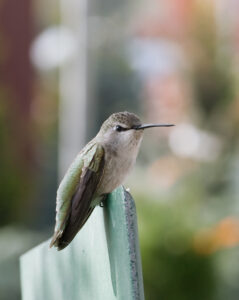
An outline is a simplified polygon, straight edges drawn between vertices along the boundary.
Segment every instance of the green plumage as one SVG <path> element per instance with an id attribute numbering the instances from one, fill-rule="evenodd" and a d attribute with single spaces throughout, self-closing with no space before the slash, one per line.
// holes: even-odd
<path id="1" fill-rule="evenodd" d="M 77 156 L 66 173 L 58 189 L 57 193 L 56 216 L 55 232 L 51 242 L 50 247 L 54 245 L 59 247 L 59 241 L 67 228 L 70 216 L 76 219 L 82 219 L 81 223 L 85 223 L 97 202 L 96 199 L 101 195 L 97 195 L 97 186 L 103 173 L 103 169 L 104 151 L 103 147 L 98 142 L 90 141 Z M 72 208 L 73 204 L 80 206 L 82 202 L 88 203 L 87 209 L 83 208 L 79 212 L 77 210 L 78 216 L 73 215 L 74 212 Z M 82 226 L 82 224 L 78 224 L 79 229 L 73 228 L 77 232 Z M 84 184 L 86 173 L 87 175 L 87 185 Z M 64 242 L 68 244 L 68 240 Z M 94 185 L 90 184 L 93 181 Z M 80 189 L 81 192 L 77 194 Z"/>

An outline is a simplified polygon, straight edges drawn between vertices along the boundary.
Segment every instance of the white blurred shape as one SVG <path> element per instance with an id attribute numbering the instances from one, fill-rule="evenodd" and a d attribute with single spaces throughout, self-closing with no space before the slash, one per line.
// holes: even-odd
<path id="1" fill-rule="evenodd" d="M 166 75 L 175 72 L 180 66 L 184 65 L 184 61 L 183 57 L 182 52 L 177 44 L 165 39 L 156 39 L 158 40 L 147 38 L 149 39 L 134 39 L 131 43 L 129 51 L 132 68 L 139 72 L 141 75 L 146 76 L 157 74 L 158 75 Z"/>
<path id="2" fill-rule="evenodd" d="M 179 124 L 172 130 L 169 139 L 169 145 L 172 151 L 177 155 L 183 157 L 187 157 L 195 159 L 201 161 L 212 161 L 218 158 L 222 148 L 222 144 L 220 140 L 214 135 L 204 131 L 198 129 L 190 124 Z"/>
<path id="3" fill-rule="evenodd" d="M 62 26 L 54 26 L 47 29 L 38 35 L 34 40 L 31 46 L 30 53 L 31 60 L 34 65 L 39 69 L 43 71 L 47 71 L 53 69 L 62 65 L 76 52 L 77 48 L 76 37 L 75 39 L 74 35 L 71 30 L 66 27 Z"/>
<path id="4" fill-rule="evenodd" d="M 199 135 L 197 131 L 192 125 L 186 124 L 180 124 L 182 125 L 177 125 L 170 135 L 169 142 L 172 149 L 174 153 L 180 156 L 191 156 L 198 149 L 200 141 L 200 139 Z"/>

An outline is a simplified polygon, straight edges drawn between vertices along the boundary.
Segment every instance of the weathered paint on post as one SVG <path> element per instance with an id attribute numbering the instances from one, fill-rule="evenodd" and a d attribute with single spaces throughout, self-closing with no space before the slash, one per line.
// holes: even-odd
<path id="1" fill-rule="evenodd" d="M 130 194 L 123 189 L 123 187 L 119 187 L 108 197 L 105 208 L 97 207 L 84 227 L 77 235 L 73 242 L 64 250 L 59 252 L 54 249 L 49 249 L 49 240 L 26 253 L 20 258 L 21 272 L 22 300 L 51 300 L 55 299 L 60 300 L 115 300 L 143 300 L 144 296 L 141 263 L 138 241 L 137 223 L 136 212 L 134 202 Z"/>

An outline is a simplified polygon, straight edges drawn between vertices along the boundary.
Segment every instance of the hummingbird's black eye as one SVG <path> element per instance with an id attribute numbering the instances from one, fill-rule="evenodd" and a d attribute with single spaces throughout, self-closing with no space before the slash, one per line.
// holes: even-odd
<path id="1" fill-rule="evenodd" d="M 119 125 L 116 125 L 115 128 L 116 131 L 119 132 L 125 131 L 128 129 L 126 128 L 125 128 Z"/>

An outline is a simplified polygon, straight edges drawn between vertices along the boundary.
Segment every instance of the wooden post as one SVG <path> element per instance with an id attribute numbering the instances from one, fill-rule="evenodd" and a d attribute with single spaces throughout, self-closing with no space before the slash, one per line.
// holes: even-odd
<path id="1" fill-rule="evenodd" d="M 49 249 L 49 241 L 47 241 L 23 255 L 20 260 L 21 270 L 22 300 L 51 300 L 55 299 L 60 300 L 74 300 L 78 299 L 87 300 L 143 300 L 144 296 L 140 254 L 138 241 L 137 222 L 135 206 L 134 202 L 130 194 L 123 189 L 123 187 L 119 187 L 108 197 L 105 208 L 97 207 L 85 225 L 73 241 L 66 249 L 59 252 L 54 249 Z"/>

